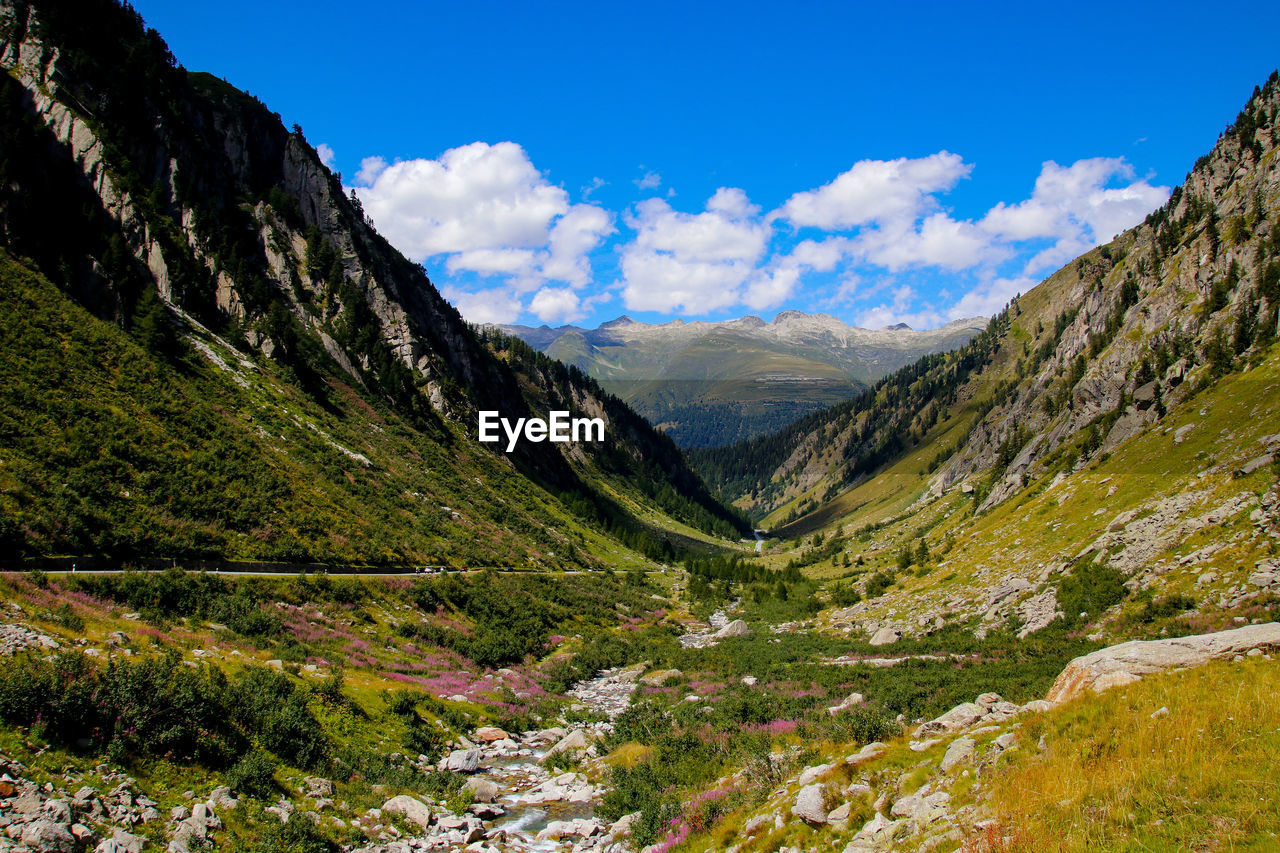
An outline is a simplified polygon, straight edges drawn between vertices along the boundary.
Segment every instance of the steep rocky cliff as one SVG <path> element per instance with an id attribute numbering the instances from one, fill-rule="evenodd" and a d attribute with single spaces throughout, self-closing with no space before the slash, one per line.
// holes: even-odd
<path id="1" fill-rule="evenodd" d="M 0 3 L 0 95 L 5 121 L 0 217 L 0 242 L 99 319 L 125 330 L 153 354 L 178 362 L 191 352 L 205 353 L 205 368 L 243 361 L 250 379 L 269 373 L 339 420 L 360 417 L 369 406 L 386 409 L 421 441 L 448 448 L 475 440 L 477 410 L 495 408 L 511 419 L 563 408 L 605 419 L 607 442 L 572 446 L 524 444 L 484 464 L 510 465 L 591 524 L 626 533 L 634 544 L 662 539 L 625 507 L 648 503 L 696 527 L 731 535 L 740 523 L 713 500 L 670 442 L 590 381 L 506 339 L 481 339 L 438 294 L 422 268 L 408 261 L 378 235 L 296 126 L 291 133 L 263 104 L 212 76 L 184 71 L 155 32 L 131 10 L 106 0 L 77 4 L 7 2 Z M 464 480 L 469 462 L 455 461 Z"/>

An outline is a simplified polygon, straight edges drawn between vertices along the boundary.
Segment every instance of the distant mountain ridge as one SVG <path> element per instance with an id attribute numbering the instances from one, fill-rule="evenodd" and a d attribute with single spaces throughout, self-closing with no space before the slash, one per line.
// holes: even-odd
<path id="1" fill-rule="evenodd" d="M 686 447 L 718 446 L 775 431 L 806 414 L 858 395 L 867 385 L 925 355 L 957 349 L 986 326 L 985 318 L 960 319 L 935 330 L 915 331 L 903 324 L 878 331 L 851 326 L 830 315 L 785 310 L 768 322 L 754 315 L 723 321 L 673 321 L 662 324 L 642 323 L 624 315 L 595 328 L 505 325 L 500 330 L 521 339 L 546 355 L 585 371 Z"/>

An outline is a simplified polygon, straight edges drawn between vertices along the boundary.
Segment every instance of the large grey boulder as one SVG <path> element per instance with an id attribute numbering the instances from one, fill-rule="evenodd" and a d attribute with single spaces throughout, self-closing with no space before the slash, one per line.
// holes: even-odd
<path id="1" fill-rule="evenodd" d="M 917 730 L 916 737 L 920 738 L 930 735 L 960 731 L 975 724 L 988 714 L 990 708 L 971 702 L 967 702 L 959 705 L 942 715 L 921 725 Z"/>
<path id="2" fill-rule="evenodd" d="M 941 762 L 940 768 L 944 773 L 957 765 L 964 763 L 971 763 L 973 758 L 976 744 L 972 738 L 962 737 L 955 740 L 948 748 Z"/>
<path id="3" fill-rule="evenodd" d="M 477 749 L 453 750 L 439 762 L 438 768 L 443 771 L 448 771 L 469 773 L 477 770 L 482 754 L 481 750 Z"/>
<path id="4" fill-rule="evenodd" d="M 1247 626 L 1217 633 L 1149 641 L 1131 641 L 1099 650 L 1072 660 L 1058 677 L 1047 696 L 1050 702 L 1063 702 L 1091 690 L 1096 693 L 1132 682 L 1150 673 L 1198 666 L 1215 659 L 1230 659 L 1254 649 L 1280 649 L 1280 622 Z"/>
<path id="5" fill-rule="evenodd" d="M 559 741 L 547 751 L 544 757 L 549 757 L 562 752 L 580 751 L 585 750 L 591 745 L 584 729 L 575 729 Z"/>
<path id="6" fill-rule="evenodd" d="M 738 619 L 730 622 L 723 627 L 714 634 L 714 638 L 721 639 L 736 637 L 745 637 L 750 636 L 752 632 L 748 625 L 742 620 Z"/>
<path id="7" fill-rule="evenodd" d="M 870 638 L 869 644 L 873 646 L 879 646 L 890 645 L 897 642 L 901 637 L 898 631 L 889 627 L 882 627 Z"/>
<path id="8" fill-rule="evenodd" d="M 478 777 L 472 777 L 467 780 L 463 787 L 470 791 L 475 802 L 484 803 L 493 803 L 498 797 L 500 792 L 498 786 L 492 781 Z"/>
<path id="9" fill-rule="evenodd" d="M 408 795 L 398 795 L 386 801 L 381 808 L 383 813 L 398 814 L 426 829 L 431 825 L 432 814 L 428 806 L 420 800 Z"/>
<path id="10" fill-rule="evenodd" d="M 791 810 L 792 814 L 811 824 L 825 824 L 829 813 L 825 805 L 825 786 L 821 783 L 815 783 L 802 788 L 797 795 L 795 803 Z"/>
<path id="11" fill-rule="evenodd" d="M 80 845 L 66 826 L 49 820 L 36 820 L 25 825 L 20 836 L 22 845 L 34 853 L 74 853 Z"/>

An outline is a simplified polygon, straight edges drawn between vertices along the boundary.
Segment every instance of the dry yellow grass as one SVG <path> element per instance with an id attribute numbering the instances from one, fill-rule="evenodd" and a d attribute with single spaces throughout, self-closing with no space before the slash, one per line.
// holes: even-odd
<path id="1" fill-rule="evenodd" d="M 1024 752 L 995 776 L 990 798 L 998 823 L 967 845 L 969 850 L 1008 853 L 1027 851 L 1280 851 L 1280 702 L 1280 662 L 1252 659 L 1242 663 L 1217 663 L 1189 671 L 1151 678 L 1098 697 L 1088 696 L 1025 723 Z M 1039 754 L 1034 745 L 1043 733 L 1049 749 Z M 1169 714 L 1151 715 L 1166 706 Z"/>

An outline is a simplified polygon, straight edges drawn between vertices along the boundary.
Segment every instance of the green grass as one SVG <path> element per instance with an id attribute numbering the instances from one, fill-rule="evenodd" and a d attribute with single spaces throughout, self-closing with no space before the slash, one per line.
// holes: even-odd
<path id="1" fill-rule="evenodd" d="M 1008 851 L 1170 851 L 1191 849 L 1253 851 L 1275 850 L 1280 836 L 1280 814 L 1275 810 L 1276 786 L 1273 770 L 1280 760 L 1280 713 L 1273 699 L 1280 686 L 1280 673 L 1274 663 L 1259 659 L 1240 663 L 1214 663 L 1193 670 L 1152 677 L 1098 697 L 1085 697 L 1027 722 L 1024 737 L 1028 743 L 1046 737 L 1047 753 L 1025 750 L 1015 756 L 1013 766 L 996 776 L 990 806 L 1000 824 L 990 836 L 1008 835 L 1010 840 L 978 848 Z M 1164 706 L 1169 715 L 1153 720 L 1151 715 Z"/>

